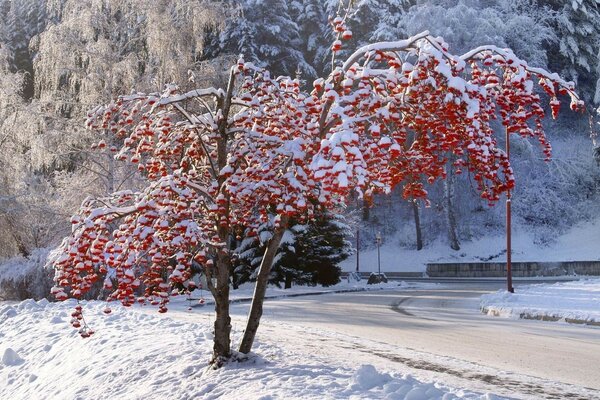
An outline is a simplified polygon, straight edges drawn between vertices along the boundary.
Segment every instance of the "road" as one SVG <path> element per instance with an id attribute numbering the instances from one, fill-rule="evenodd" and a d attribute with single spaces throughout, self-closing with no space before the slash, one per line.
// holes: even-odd
<path id="1" fill-rule="evenodd" d="M 359 362 L 406 370 L 417 376 L 440 380 L 469 388 L 522 398 L 587 399 L 600 397 L 600 328 L 537 321 L 504 319 L 482 315 L 478 308 L 478 299 L 480 295 L 503 287 L 503 282 L 459 282 L 440 284 L 430 289 L 365 292 L 304 297 L 268 301 L 265 306 L 265 317 L 260 329 L 258 339 L 262 335 L 281 335 L 284 329 L 286 338 L 325 354 L 329 352 L 346 352 L 350 358 Z M 242 315 L 246 305 L 239 305 L 234 308 Z"/>

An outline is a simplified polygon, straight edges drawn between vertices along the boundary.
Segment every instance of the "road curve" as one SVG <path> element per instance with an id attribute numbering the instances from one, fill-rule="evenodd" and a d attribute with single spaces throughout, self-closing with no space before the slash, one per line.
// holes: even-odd
<path id="1" fill-rule="evenodd" d="M 504 319 L 485 316 L 479 312 L 478 303 L 479 295 L 502 288 L 502 282 L 462 282 L 455 284 L 444 284 L 428 289 L 366 292 L 276 300 L 265 305 L 265 322 L 259 331 L 274 329 L 277 324 L 286 323 L 315 329 L 311 339 L 307 338 L 307 331 L 300 331 L 296 340 L 318 340 L 337 342 L 343 350 L 361 353 L 366 362 L 381 359 L 384 364 L 399 363 L 414 370 L 416 374 L 439 379 L 441 374 L 444 380 L 468 381 L 473 388 L 521 398 L 562 398 L 579 399 L 600 398 L 600 328 L 538 321 Z M 335 332 L 327 337 L 317 332 Z M 291 328 L 288 334 L 294 336 Z"/>

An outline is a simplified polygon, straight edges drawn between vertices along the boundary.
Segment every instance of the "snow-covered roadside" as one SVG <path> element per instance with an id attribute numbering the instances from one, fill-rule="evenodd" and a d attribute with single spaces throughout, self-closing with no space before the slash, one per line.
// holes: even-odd
<path id="1" fill-rule="evenodd" d="M 512 294 L 504 290 L 482 296 L 480 302 L 481 311 L 490 315 L 513 318 L 526 318 L 550 320 L 559 320 L 576 323 L 585 323 L 595 325 L 600 325 L 600 279 L 588 279 L 578 281 L 533 285 L 520 288 L 516 293 Z"/>
<path id="2" fill-rule="evenodd" d="M 257 354 L 250 362 L 230 365 L 216 371 L 206 368 L 211 346 L 210 325 L 175 320 L 167 316 L 155 315 L 114 305 L 111 315 L 103 315 L 104 302 L 90 302 L 84 305 L 84 314 L 92 320 L 96 333 L 89 339 L 83 339 L 69 326 L 70 314 L 75 304 L 71 301 L 63 303 L 36 302 L 29 300 L 16 305 L 0 307 L 0 398 L 13 399 L 150 399 L 234 398 L 253 399 L 405 399 L 495 399 L 499 397 L 450 388 L 438 383 L 425 383 L 398 372 L 378 370 L 373 365 L 357 365 L 342 355 L 337 359 L 324 359 L 317 355 L 300 351 L 291 343 L 257 342 Z"/>
<path id="3" fill-rule="evenodd" d="M 350 292 L 359 291 L 400 289 L 420 289 L 436 287 L 438 283 L 420 282 L 390 281 L 386 283 L 368 285 L 366 279 L 362 279 L 360 282 L 343 280 L 338 284 L 325 287 L 320 285 L 312 286 L 294 286 L 288 289 L 281 288 L 274 285 L 269 285 L 265 297 L 269 299 L 292 297 L 304 295 L 313 295 Z M 177 296 L 172 298 L 170 306 L 186 304 L 192 306 L 197 305 L 200 300 L 204 304 L 210 304 L 215 303 L 210 291 L 197 289 L 188 296 Z M 251 300 L 254 292 L 254 283 L 247 283 L 242 285 L 237 289 L 231 290 L 230 295 L 231 303 L 242 302 Z"/>

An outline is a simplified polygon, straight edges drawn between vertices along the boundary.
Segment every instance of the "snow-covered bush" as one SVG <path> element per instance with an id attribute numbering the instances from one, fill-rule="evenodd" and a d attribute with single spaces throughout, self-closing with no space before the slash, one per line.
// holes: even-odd
<path id="1" fill-rule="evenodd" d="M 50 268 L 45 267 L 49 249 L 35 249 L 29 257 L 20 256 L 8 259 L 0 263 L 0 300 L 22 300 L 30 298 L 39 299 L 49 297 L 50 291 L 53 281 L 54 271 Z"/>

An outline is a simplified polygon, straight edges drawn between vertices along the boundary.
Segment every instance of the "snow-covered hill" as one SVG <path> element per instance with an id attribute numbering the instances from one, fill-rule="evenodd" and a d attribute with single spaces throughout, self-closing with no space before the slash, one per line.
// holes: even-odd
<path id="1" fill-rule="evenodd" d="M 461 262 L 506 261 L 505 251 L 506 245 L 505 236 L 501 235 L 487 236 L 471 241 L 462 243 L 461 250 L 457 251 L 451 250 L 445 241 L 439 240 L 419 251 L 399 246 L 396 237 L 386 238 L 384 245 L 380 248 L 381 262 L 381 270 L 385 272 L 398 271 L 425 271 L 426 264 L 432 262 Z M 600 218 L 592 221 L 576 225 L 564 234 L 557 237 L 552 243 L 545 245 L 537 244 L 533 234 L 522 227 L 514 230 L 512 243 L 513 253 L 513 261 L 585 261 L 600 260 Z M 360 271 L 377 271 L 377 248 L 371 248 L 360 252 Z M 344 271 L 354 271 L 356 267 L 356 253 L 341 264 Z"/>

